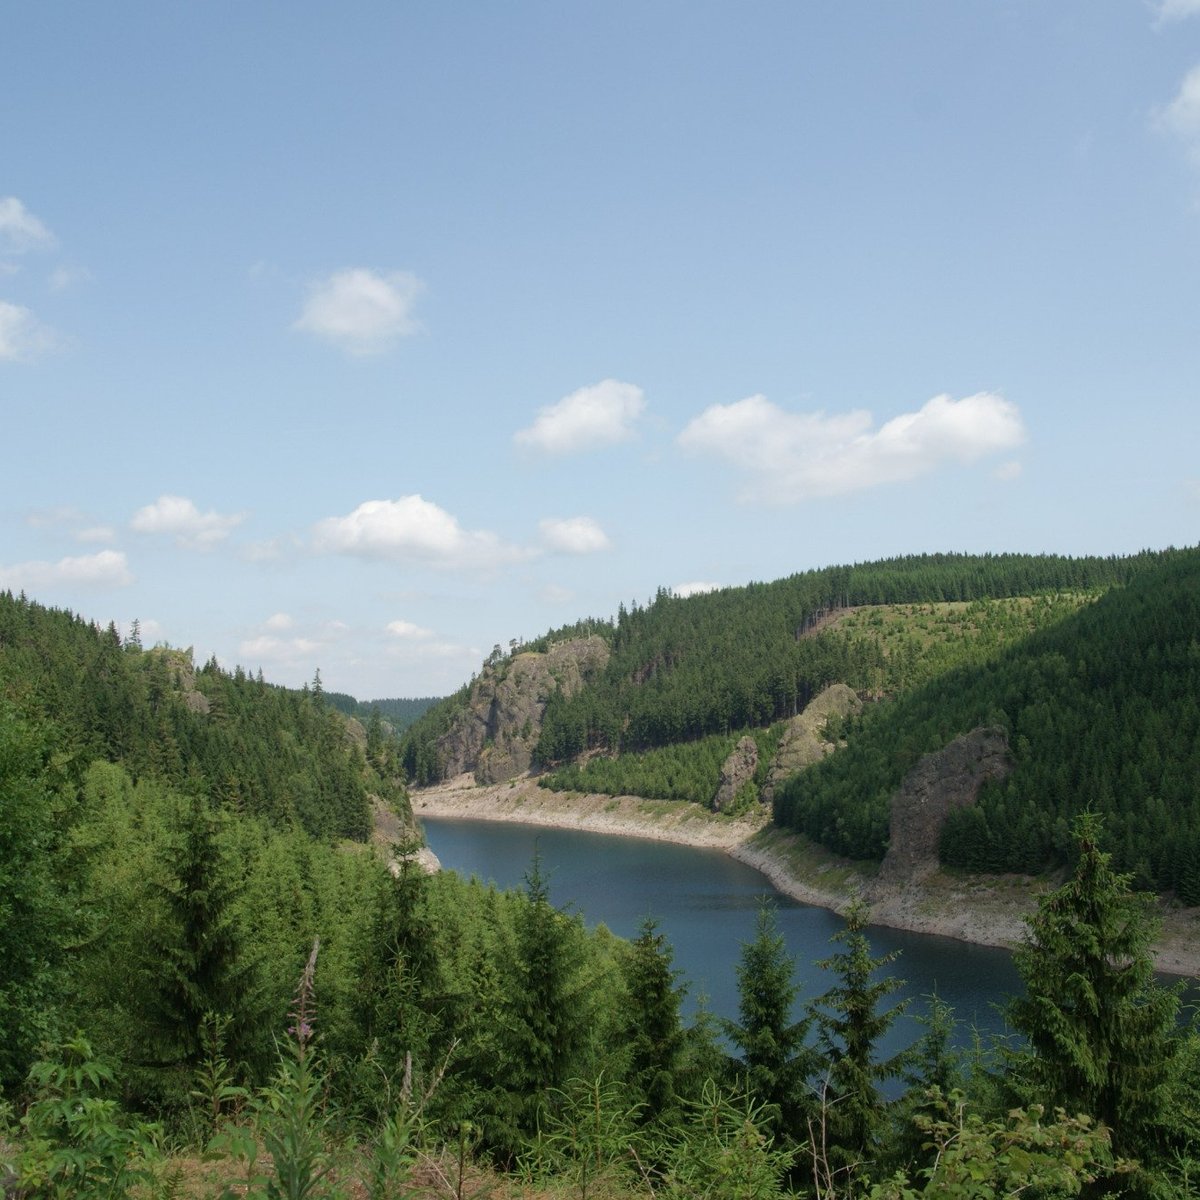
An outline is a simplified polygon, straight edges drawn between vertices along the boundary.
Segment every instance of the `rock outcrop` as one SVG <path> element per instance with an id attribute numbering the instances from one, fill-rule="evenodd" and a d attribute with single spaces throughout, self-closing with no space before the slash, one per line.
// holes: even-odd
<path id="1" fill-rule="evenodd" d="M 786 778 L 812 765 L 834 749 L 835 743 L 823 737 L 830 716 L 845 717 L 861 709 L 862 702 L 854 691 L 845 684 L 837 683 L 826 688 L 807 705 L 803 711 L 791 720 L 781 740 L 769 772 L 762 798 L 767 804 L 773 799 L 774 791 Z"/>
<path id="2" fill-rule="evenodd" d="M 739 793 L 746 783 L 752 781 L 758 766 L 759 757 L 757 744 L 753 737 L 743 736 L 737 743 L 733 751 L 728 757 L 722 767 L 719 786 L 712 802 L 713 811 L 726 812 L 734 807 Z"/>
<path id="3" fill-rule="evenodd" d="M 889 847 L 871 893 L 878 897 L 917 882 L 938 868 L 938 845 L 942 826 L 950 811 L 974 804 L 981 786 L 986 780 L 1006 778 L 1014 766 L 1004 729 L 983 726 L 954 739 L 941 750 L 924 756 L 908 773 L 892 800 Z"/>
<path id="4" fill-rule="evenodd" d="M 458 715 L 448 732 L 439 741 L 447 778 L 471 771 L 480 785 L 502 782 L 528 770 L 539 738 L 546 702 L 556 690 L 569 698 L 608 663 L 609 648 L 604 639 L 594 636 L 557 642 L 546 652 L 522 652 L 486 666 L 471 688 L 466 709 Z"/>

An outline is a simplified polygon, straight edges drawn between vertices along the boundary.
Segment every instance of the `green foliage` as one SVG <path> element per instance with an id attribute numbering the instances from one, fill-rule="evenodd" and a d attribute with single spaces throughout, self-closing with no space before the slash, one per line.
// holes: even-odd
<path id="1" fill-rule="evenodd" d="M 904 1002 L 884 1011 L 880 1004 L 902 984 L 890 974 L 876 979 L 878 971 L 895 960 L 897 953 L 874 959 L 865 932 L 870 909 L 857 898 L 846 912 L 846 926 L 833 937 L 845 947 L 818 965 L 836 975 L 839 982 L 820 996 L 812 1006 L 825 1063 L 821 1092 L 825 1151 L 834 1171 L 873 1159 L 879 1150 L 878 1139 L 886 1118 L 886 1107 L 878 1084 L 900 1075 L 908 1058 L 904 1052 L 879 1061 L 876 1054 L 881 1039 L 906 1006 Z"/>
<path id="2" fill-rule="evenodd" d="M 29 1078 L 31 1097 L 20 1124 L 21 1150 L 13 1166 L 20 1195 L 31 1200 L 113 1200 L 129 1196 L 153 1181 L 161 1155 L 154 1126 L 126 1117 L 113 1098 L 103 1095 L 115 1084 L 112 1070 L 95 1058 L 88 1040 L 78 1036 L 58 1047 L 56 1057 L 34 1063 Z"/>
<path id="3" fill-rule="evenodd" d="M 593 757 L 585 763 L 570 763 L 539 777 L 538 784 L 550 790 L 638 796 L 652 799 L 683 800 L 710 806 L 719 785 L 722 766 L 736 746 L 741 734 L 714 736 L 645 751 Z M 759 749 L 759 769 L 739 796 L 734 811 L 746 811 L 757 802 L 758 789 L 765 781 L 767 771 L 784 728 L 779 725 L 765 730 L 750 731 Z"/>
<path id="4" fill-rule="evenodd" d="M 68 914 L 55 878 L 56 822 L 61 807 L 55 795 L 62 773 L 49 732 L 19 717 L 11 705 L 0 699 L 0 1091 L 10 1089 L 23 1077 L 30 1064 L 37 1042 L 49 1033 L 61 943 L 68 929 Z"/>
<path id="5" fill-rule="evenodd" d="M 1156 928 L 1147 897 L 1131 892 L 1128 877 L 1116 873 L 1098 845 L 1099 823 L 1089 814 L 1075 825 L 1080 857 L 1072 879 L 1039 902 L 1037 913 L 1030 919 L 1028 940 L 1016 951 L 1015 960 L 1026 986 L 1026 995 L 1012 1000 L 1008 1013 L 1013 1026 L 1028 1039 L 1029 1050 L 1012 1058 L 1010 1079 L 1015 1089 L 1071 1111 L 1090 1114 L 1111 1129 L 1115 1150 L 1153 1162 L 1167 1153 L 1182 1115 L 1175 1110 L 1180 1053 L 1185 1044 L 1177 1025 L 1179 993 L 1155 982 L 1150 947 Z"/>
<path id="6" fill-rule="evenodd" d="M 1162 891 L 1175 890 L 1187 904 L 1200 899 L 1200 794 L 1194 788 L 1200 757 L 1200 550 L 1171 552 L 1140 566 L 1127 584 L 995 653 L 984 665 L 963 664 L 887 702 L 868 707 L 851 726 L 847 747 L 782 785 L 775 796 L 775 820 L 849 857 L 879 859 L 886 846 L 890 797 L 920 756 L 942 748 L 954 737 L 984 724 L 1007 731 L 1016 762 L 1009 780 L 983 789 L 977 805 L 952 812 L 942 832 L 942 861 L 974 871 L 1038 871 L 1067 864 L 1072 852 L 1071 821 L 1088 808 L 1101 814 L 1118 869 L 1137 873 L 1142 884 Z"/>
<path id="7" fill-rule="evenodd" d="M 604 1080 L 602 1073 L 592 1080 L 570 1079 L 563 1089 L 554 1089 L 537 1133 L 518 1161 L 523 1175 L 532 1180 L 554 1179 L 568 1183 L 581 1200 L 595 1195 L 599 1189 L 630 1184 L 637 1177 L 639 1163 L 638 1106 L 629 1106 L 619 1085 Z"/>
<path id="8" fill-rule="evenodd" d="M 746 1090 L 764 1105 L 765 1120 L 772 1132 L 781 1133 L 797 1144 L 803 1139 L 808 1119 L 807 1079 L 819 1067 L 814 1054 L 804 1045 L 811 1019 L 791 1020 L 798 988 L 794 980 L 794 962 L 787 953 L 773 907 L 763 903 L 758 912 L 755 939 L 743 945 L 737 972 L 739 1003 L 739 1020 L 724 1022 L 726 1034 L 740 1052 Z"/>
<path id="9" fill-rule="evenodd" d="M 707 1082 L 700 1100 L 689 1104 L 684 1123 L 659 1152 L 665 1164 L 655 1193 L 671 1200 L 775 1200 L 785 1195 L 783 1181 L 798 1156 L 795 1148 L 778 1144 L 772 1134 L 772 1119 L 762 1103 L 749 1093 L 728 1093 L 711 1081 Z"/>
<path id="10" fill-rule="evenodd" d="M 870 1189 L 869 1200 L 996 1200 L 1030 1193 L 1048 1200 L 1079 1195 L 1086 1185 L 1127 1169 L 1126 1164 L 1113 1162 L 1107 1131 L 1085 1116 L 1070 1117 L 1059 1108 L 1052 1121 L 1044 1122 L 1042 1105 L 1014 1109 L 1005 1120 L 987 1120 L 967 1110 L 962 1094 L 954 1091 L 946 1098 L 935 1092 L 930 1099 L 941 1115 L 923 1118 L 922 1125 L 934 1154 L 934 1164 L 919 1172 L 920 1184 L 914 1184 L 903 1171 Z"/>
<path id="11" fill-rule="evenodd" d="M 677 1103 L 677 1077 L 681 1069 L 686 1039 L 679 1011 L 687 988 L 678 984 L 679 972 L 672 969 L 672 949 L 654 920 L 648 918 L 643 922 L 639 934 L 621 963 L 626 995 L 623 1005 L 624 1041 L 629 1053 L 628 1072 L 629 1086 L 638 1103 L 639 1122 L 659 1121 L 673 1111 Z"/>

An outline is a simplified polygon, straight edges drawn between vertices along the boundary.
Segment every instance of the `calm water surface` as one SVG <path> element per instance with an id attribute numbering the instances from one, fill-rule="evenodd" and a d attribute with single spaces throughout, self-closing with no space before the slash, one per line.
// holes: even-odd
<path id="1" fill-rule="evenodd" d="M 555 905 L 580 913 L 590 927 L 602 923 L 622 937 L 634 938 L 647 915 L 655 918 L 674 948 L 675 964 L 689 985 L 687 1009 L 692 1012 L 700 995 L 718 1016 L 737 1017 L 736 966 L 743 943 L 753 938 L 758 905 L 766 898 L 777 906 L 780 929 L 796 962 L 801 1001 L 818 996 L 835 981 L 813 964 L 838 949 L 829 940 L 843 925 L 840 918 L 820 908 L 803 905 L 778 892 L 761 874 L 718 851 L 608 835 L 489 822 L 422 818 L 428 841 L 444 867 L 507 887 L 521 886 L 537 846 Z M 887 970 L 906 982 L 896 996 L 913 997 L 910 1014 L 924 1012 L 923 998 L 934 992 L 953 1007 L 962 1027 L 960 1041 L 969 1041 L 971 1025 L 989 1034 L 1005 1027 L 996 1007 L 1021 986 L 1008 952 L 943 938 L 872 927 L 868 936 L 875 956 L 899 950 L 901 954 Z M 921 1029 L 910 1015 L 898 1023 L 888 1049 L 897 1049 L 918 1037 Z"/>

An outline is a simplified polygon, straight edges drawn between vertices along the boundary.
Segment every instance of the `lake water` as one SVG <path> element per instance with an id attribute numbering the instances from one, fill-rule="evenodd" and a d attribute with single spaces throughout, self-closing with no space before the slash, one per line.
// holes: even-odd
<path id="1" fill-rule="evenodd" d="M 428 843 L 446 868 L 507 887 L 521 886 L 537 847 L 554 904 L 581 914 L 589 926 L 602 923 L 622 937 L 635 938 L 645 917 L 654 917 L 674 948 L 674 961 L 689 986 L 686 1011 L 692 1012 L 700 995 L 718 1016 L 737 1017 L 736 967 L 743 943 L 753 939 L 758 908 L 765 898 L 776 906 L 780 929 L 795 960 L 800 1002 L 821 995 L 835 980 L 813 964 L 840 948 L 829 940 L 844 924 L 838 916 L 819 908 L 803 905 L 778 892 L 763 875 L 718 851 L 608 835 L 491 822 L 423 818 Z M 996 1007 L 1021 986 L 1009 952 L 947 939 L 874 927 L 867 932 L 874 956 L 899 951 L 899 958 L 887 970 L 905 983 L 895 997 L 912 997 L 909 1014 L 899 1020 L 885 1048 L 890 1052 L 914 1041 L 922 1032 L 914 1017 L 925 1010 L 924 997 L 935 993 L 952 1006 L 961 1025 L 959 1042 L 969 1041 L 973 1025 L 986 1034 L 1002 1032 L 1005 1024 Z"/>

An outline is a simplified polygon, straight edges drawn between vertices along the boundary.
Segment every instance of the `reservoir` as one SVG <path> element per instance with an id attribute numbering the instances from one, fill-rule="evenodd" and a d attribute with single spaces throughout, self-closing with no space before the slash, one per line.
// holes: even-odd
<path id="1" fill-rule="evenodd" d="M 719 851 L 618 836 L 495 822 L 422 818 L 428 842 L 445 868 L 508 888 L 521 887 L 537 848 L 554 905 L 580 915 L 589 927 L 602 923 L 621 937 L 635 938 L 645 917 L 654 917 L 674 948 L 674 964 L 689 987 L 684 1012 L 693 1013 L 700 998 L 719 1017 L 736 1018 L 738 1003 L 735 969 L 744 943 L 753 939 L 758 908 L 765 900 L 773 905 L 789 952 L 795 959 L 799 1002 L 815 998 L 836 982 L 814 964 L 841 948 L 829 939 L 845 925 L 840 917 L 821 908 L 804 905 L 777 891 L 762 874 Z M 1022 986 L 1008 951 L 944 938 L 873 927 L 867 931 L 874 957 L 898 951 L 899 956 L 885 971 L 905 983 L 888 1001 L 911 997 L 909 1009 L 892 1031 L 884 1050 L 891 1053 L 916 1040 L 923 1030 L 915 1018 L 926 1012 L 926 997 L 934 993 L 951 1006 L 960 1025 L 957 1042 L 970 1043 L 973 1028 L 986 1035 L 1004 1032 L 1005 1024 L 998 1007 Z"/>

